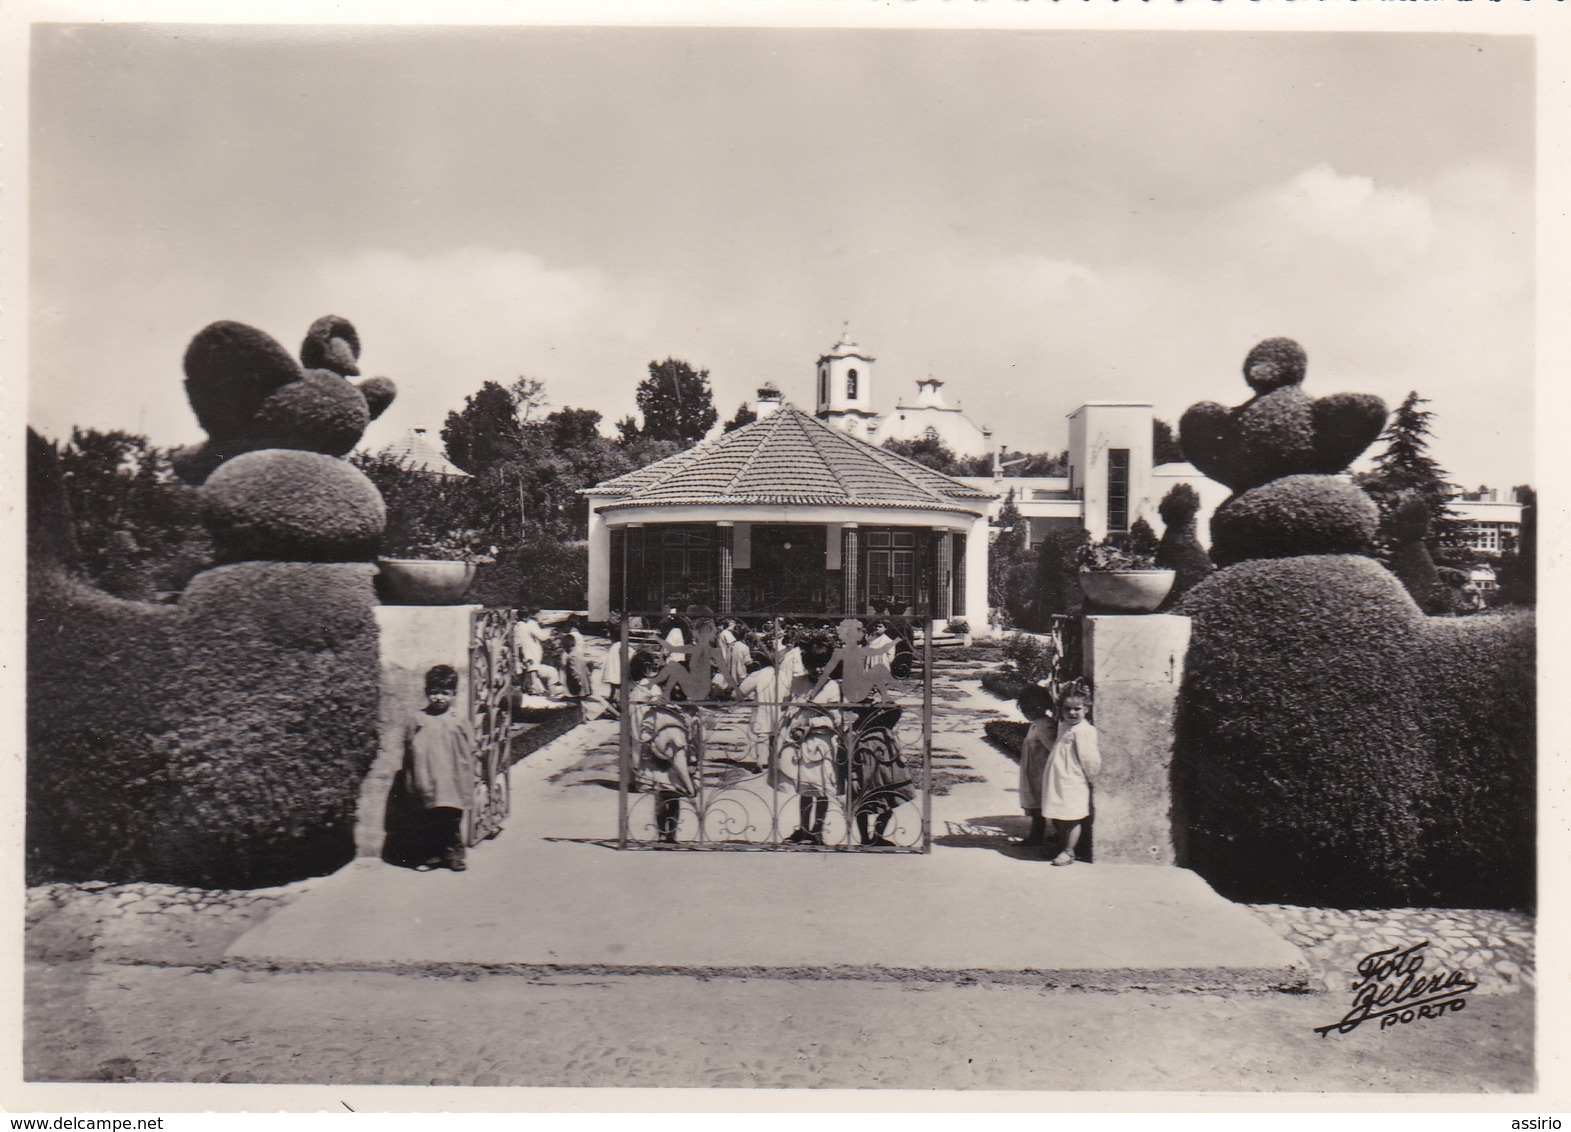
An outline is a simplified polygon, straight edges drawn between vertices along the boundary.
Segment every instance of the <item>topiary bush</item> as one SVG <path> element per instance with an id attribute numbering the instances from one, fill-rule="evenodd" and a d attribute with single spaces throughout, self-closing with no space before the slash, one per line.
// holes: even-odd
<path id="1" fill-rule="evenodd" d="M 240 887 L 275 884 L 333 870 L 351 858 L 359 784 L 376 754 L 379 665 L 370 557 L 383 531 L 381 496 L 363 474 L 335 457 L 393 397 L 386 378 L 350 385 L 360 344 L 349 323 L 331 316 L 313 326 L 304 353 L 323 368 L 302 369 L 268 335 L 236 323 L 214 323 L 196 336 L 186 354 L 187 394 L 209 440 L 177 464 L 195 482 L 218 566 L 193 575 L 176 607 L 117 601 L 74 574 L 69 520 L 52 447 L 29 438 L 29 491 L 34 535 L 29 540 L 27 863 L 30 881 L 99 879 Z"/>
<path id="2" fill-rule="evenodd" d="M 1372 549 L 1379 514 L 1371 498 L 1350 483 L 1327 475 L 1291 475 L 1227 499 L 1212 516 L 1213 559 L 1220 567 L 1255 558 L 1289 557 L 1314 553 L 1366 554 Z"/>
<path id="3" fill-rule="evenodd" d="M 1350 395 L 1311 400 L 1296 388 L 1297 354 L 1276 344 L 1264 368 L 1245 367 L 1258 396 L 1236 411 L 1202 405 L 1186 414 L 1184 448 L 1197 465 L 1236 490 L 1213 519 L 1213 556 L 1225 567 L 1194 586 L 1173 608 L 1194 622 L 1179 705 L 1173 765 L 1174 807 L 1182 859 L 1232 899 L 1358 907 L 1410 904 L 1527 907 L 1533 892 L 1535 726 L 1533 628 L 1529 617 L 1427 618 L 1394 574 L 1368 556 L 1379 515 L 1372 500 L 1338 475 L 1332 456 L 1347 461 L 1380 432 L 1368 399 Z"/>
<path id="4" fill-rule="evenodd" d="M 1171 488 L 1159 503 L 1158 511 L 1164 523 L 1164 532 L 1156 551 L 1155 562 L 1158 567 L 1175 570 L 1175 582 L 1161 608 L 1166 611 L 1191 588 L 1216 568 L 1198 538 L 1196 519 L 1201 503 L 1198 493 L 1189 484 L 1181 483 Z"/>

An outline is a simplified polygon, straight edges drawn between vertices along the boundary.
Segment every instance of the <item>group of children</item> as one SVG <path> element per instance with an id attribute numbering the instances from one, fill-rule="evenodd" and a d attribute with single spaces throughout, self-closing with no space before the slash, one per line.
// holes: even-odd
<path id="1" fill-rule="evenodd" d="M 892 737 L 901 709 L 886 702 L 894 688 L 888 662 L 894 647 L 884 624 L 876 624 L 870 641 L 860 620 L 845 618 L 834 641 L 812 633 L 798 634 L 783 626 L 767 626 L 749 642 L 741 626 L 697 615 L 665 636 L 666 654 L 636 653 L 630 662 L 629 710 L 638 748 L 639 781 L 654 794 L 657 839 L 675 842 L 682 798 L 697 795 L 695 713 L 682 702 L 720 696 L 754 703 L 740 767 L 753 772 L 767 771 L 767 783 L 776 791 L 797 796 L 798 827 L 784 839 L 790 844 L 821 845 L 831 796 L 848 795 L 863 845 L 892 846 L 885 835 L 894 810 L 916 792 Z M 836 704 L 856 703 L 849 726 L 840 726 Z"/>
<path id="2" fill-rule="evenodd" d="M 820 846 L 831 797 L 848 796 L 863 845 L 892 846 L 885 834 L 894 810 L 915 796 L 915 786 L 892 738 L 901 710 L 890 701 L 894 683 L 888 667 L 893 646 L 884 623 L 875 623 L 870 640 L 859 619 L 842 620 L 835 642 L 813 634 L 796 641 L 781 631 L 772 651 L 749 651 L 744 662 L 734 646 L 744 643 L 729 624 L 717 633 L 711 620 L 667 636 L 663 654 L 640 650 L 630 660 L 628 702 L 638 747 L 637 772 L 643 787 L 654 794 L 657 838 L 675 842 L 682 800 L 698 794 L 693 735 L 694 711 L 683 702 L 708 698 L 718 679 L 730 685 L 734 699 L 754 701 L 743 767 L 766 772 L 771 788 L 797 795 L 799 821 L 787 843 Z M 1102 768 L 1096 730 L 1089 720 L 1089 694 L 1073 686 L 1054 701 L 1046 689 L 1032 686 L 1018 700 L 1030 724 L 1021 749 L 1019 788 L 1022 808 L 1031 821 L 1024 847 L 1056 849 L 1053 866 L 1074 864 L 1091 806 L 1091 782 Z M 436 665 L 425 676 L 426 704 L 405 727 L 403 777 L 412 815 L 405 856 L 416 868 L 466 869 L 462 816 L 473 795 L 474 747 L 465 712 L 452 710 L 460 679 L 451 665 Z M 838 722 L 839 704 L 857 704 L 848 728 Z M 586 663 L 576 678 L 588 682 Z"/>

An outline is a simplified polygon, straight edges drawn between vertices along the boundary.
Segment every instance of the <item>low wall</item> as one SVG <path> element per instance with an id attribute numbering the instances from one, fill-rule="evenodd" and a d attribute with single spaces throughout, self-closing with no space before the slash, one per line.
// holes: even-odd
<path id="1" fill-rule="evenodd" d="M 403 763 L 402 736 L 405 725 L 425 703 L 424 676 L 436 664 L 450 664 L 459 675 L 458 705 L 469 703 L 469 648 L 472 614 L 479 606 L 380 606 L 374 609 L 380 635 L 380 685 L 377 756 L 361 787 L 356 816 L 355 842 L 357 856 L 380 856 L 385 838 L 386 801 L 394 776 Z"/>
<path id="2" fill-rule="evenodd" d="M 1169 865 L 1176 863 L 1170 768 L 1173 754 L 1175 715 L 1191 627 L 1190 618 L 1172 615 L 1092 615 L 1085 618 L 1084 652 L 1085 671 L 1094 691 L 1093 715 L 1102 754 L 1102 769 L 1094 784 L 1093 807 L 1094 856 L 1097 861 Z"/>

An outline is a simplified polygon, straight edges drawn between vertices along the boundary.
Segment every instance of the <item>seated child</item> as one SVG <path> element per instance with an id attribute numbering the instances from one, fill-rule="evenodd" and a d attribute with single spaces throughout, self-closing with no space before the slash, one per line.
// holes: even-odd
<path id="1" fill-rule="evenodd" d="M 456 670 L 449 665 L 436 665 L 425 676 L 425 690 L 428 702 L 405 728 L 404 767 L 407 783 L 423 812 L 415 859 L 422 871 L 442 865 L 454 871 L 465 871 L 466 865 L 462 831 L 464 811 L 473 797 L 475 780 L 474 745 L 464 712 L 452 709 L 459 682 Z"/>

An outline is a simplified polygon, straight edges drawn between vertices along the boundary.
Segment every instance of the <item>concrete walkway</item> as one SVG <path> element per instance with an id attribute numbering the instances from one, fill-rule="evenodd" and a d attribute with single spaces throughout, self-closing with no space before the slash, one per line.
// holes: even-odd
<path id="1" fill-rule="evenodd" d="M 613 723 L 582 726 L 512 768 L 513 814 L 502 836 L 471 851 L 469 871 L 418 873 L 366 858 L 313 885 L 302 897 L 232 944 L 228 955 L 246 962 L 362 969 L 449 965 L 824 978 L 979 979 L 1058 986 L 1264 989 L 1305 986 L 1307 970 L 1300 953 L 1249 912 L 1218 897 L 1197 875 L 1178 868 L 1103 864 L 1055 868 L 1009 843 L 1019 823 L 1015 764 L 982 739 L 982 721 L 1000 715 L 998 703 L 966 682 L 935 711 L 935 755 L 979 778 L 933 798 L 934 849 L 928 855 L 780 852 L 624 852 L 602 843 L 616 834 L 616 791 L 575 781 L 574 768 L 616 741 Z"/>

